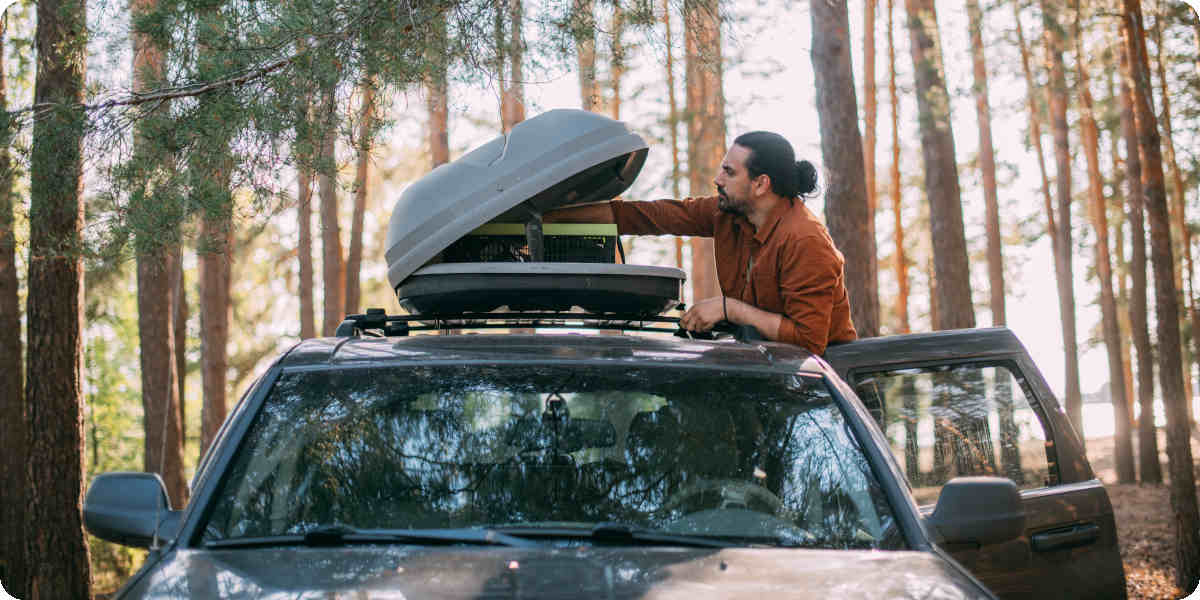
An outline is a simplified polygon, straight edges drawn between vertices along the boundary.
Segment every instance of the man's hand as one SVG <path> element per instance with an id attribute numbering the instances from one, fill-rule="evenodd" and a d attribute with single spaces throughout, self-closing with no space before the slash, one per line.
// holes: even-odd
<path id="1" fill-rule="evenodd" d="M 718 296 L 699 301 L 686 311 L 680 320 L 680 325 L 687 331 L 710 331 L 715 324 L 726 319 L 724 299 L 726 303 L 735 301 L 725 300 L 722 296 Z"/>

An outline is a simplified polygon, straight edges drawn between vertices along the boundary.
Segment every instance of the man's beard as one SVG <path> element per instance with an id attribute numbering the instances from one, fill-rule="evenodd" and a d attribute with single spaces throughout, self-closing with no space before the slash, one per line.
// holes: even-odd
<path id="1" fill-rule="evenodd" d="M 744 216 L 746 213 L 744 205 L 736 202 L 728 196 L 723 187 L 718 186 L 718 208 L 723 212 L 737 216 Z"/>

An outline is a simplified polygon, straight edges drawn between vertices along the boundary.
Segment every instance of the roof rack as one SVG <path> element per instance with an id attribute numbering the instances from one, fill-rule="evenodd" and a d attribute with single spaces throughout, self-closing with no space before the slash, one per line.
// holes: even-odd
<path id="1" fill-rule="evenodd" d="M 466 312 L 439 314 L 387 315 L 383 308 L 368 308 L 365 314 L 349 314 L 336 329 L 335 336 L 342 337 L 360 336 L 393 337 L 404 337 L 415 331 L 431 331 L 463 329 L 540 328 L 612 330 L 666 333 L 689 339 L 711 340 L 726 335 L 743 342 L 762 341 L 762 337 L 754 327 L 721 322 L 710 332 L 692 332 L 679 327 L 679 317 L 638 314 L 570 312 L 541 312 L 497 311 L 481 313 Z M 679 304 L 678 309 L 683 311 L 684 305 Z"/>

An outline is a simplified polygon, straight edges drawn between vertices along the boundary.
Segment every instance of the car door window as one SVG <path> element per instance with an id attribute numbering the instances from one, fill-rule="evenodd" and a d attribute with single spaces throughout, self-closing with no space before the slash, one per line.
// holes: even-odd
<path id="1" fill-rule="evenodd" d="M 1023 490 L 1048 486 L 1057 482 L 1052 441 L 1029 387 L 1009 363 L 975 362 L 860 373 L 852 377 L 856 391 L 884 430 L 892 451 L 910 483 L 918 504 L 934 504 L 942 486 L 953 477 L 985 475 L 1009 477 Z"/>

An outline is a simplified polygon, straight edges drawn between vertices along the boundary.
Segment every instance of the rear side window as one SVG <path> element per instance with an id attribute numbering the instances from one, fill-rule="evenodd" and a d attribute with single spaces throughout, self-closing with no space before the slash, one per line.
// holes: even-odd
<path id="1" fill-rule="evenodd" d="M 1058 483 L 1052 441 L 1029 387 L 1007 362 L 977 362 L 862 373 L 853 376 L 855 390 L 884 430 L 892 451 L 905 474 L 920 505 L 935 504 L 942 486 L 954 477 L 986 475 L 1008 477 L 1022 490 L 1045 487 Z"/>

